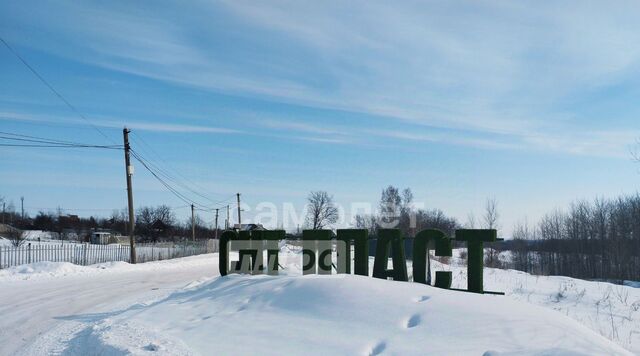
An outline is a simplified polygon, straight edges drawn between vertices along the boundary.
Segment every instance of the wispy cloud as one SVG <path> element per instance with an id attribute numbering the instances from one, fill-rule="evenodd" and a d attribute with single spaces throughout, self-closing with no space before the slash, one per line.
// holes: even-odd
<path id="1" fill-rule="evenodd" d="M 284 121 L 269 119 L 263 119 L 257 122 L 262 126 L 279 130 L 288 130 L 324 135 L 345 135 L 344 131 L 339 130 L 336 128 L 330 128 L 325 125 L 325 126 L 316 125 L 302 122 L 292 121 Z"/>
<path id="2" fill-rule="evenodd" d="M 420 141 L 453 145 L 467 146 L 477 148 L 500 149 L 521 149 L 522 147 L 516 144 L 503 142 L 495 140 L 466 136 L 460 133 L 444 133 L 440 132 L 434 133 L 421 133 L 402 131 L 367 130 L 366 130 L 367 133 L 380 137 L 384 137 L 412 141 Z"/>
<path id="3" fill-rule="evenodd" d="M 135 122 L 108 123 L 110 124 L 104 123 L 100 125 L 107 127 L 121 127 L 126 125 L 127 127 L 147 131 L 177 133 L 222 133 L 226 134 L 235 133 L 240 133 L 241 131 L 233 129 L 224 128 L 207 126 L 179 124 L 176 123 L 172 124 Z"/>
<path id="4" fill-rule="evenodd" d="M 90 121 L 92 125 L 105 128 L 121 128 L 125 126 L 135 129 L 152 132 L 175 133 L 204 133 L 227 134 L 235 134 L 243 132 L 235 129 L 210 126 L 173 123 L 150 122 L 131 120 L 119 120 L 108 118 L 100 117 L 95 120 Z M 86 121 L 65 116 L 63 117 L 52 115 L 29 114 L 12 112 L 0 112 L 0 120 L 27 121 L 32 122 L 87 125 Z"/>
<path id="5" fill-rule="evenodd" d="M 409 141 L 420 141 L 495 149 L 518 149 L 619 157 L 631 142 L 630 136 L 589 127 L 590 116 L 577 113 L 568 116 L 566 102 L 587 90 L 595 92 L 636 77 L 640 54 L 636 39 L 640 26 L 635 17 L 640 5 L 635 3 L 577 5 L 570 2 L 541 4 L 480 2 L 468 3 L 438 3 L 408 2 L 396 5 L 380 1 L 330 2 L 257 2 L 239 0 L 197 4 L 188 9 L 177 4 L 158 4 L 152 14 L 141 5 L 94 4 L 72 3 L 40 6 L 30 13 L 31 25 L 52 34 L 50 38 L 24 38 L 14 29 L 7 30 L 11 40 L 20 44 L 109 69 L 201 89 L 304 106 L 371 115 L 372 124 L 393 122 L 395 128 L 374 134 Z M 262 127 L 310 134 L 316 140 L 340 140 L 341 135 L 362 136 L 357 133 L 371 127 L 332 127 L 291 119 L 262 119 Z M 140 129 L 167 132 L 237 133 L 239 129 L 171 123 L 128 122 Z M 101 125 L 112 127 L 122 122 L 101 120 Z M 618 131 L 634 132 L 632 127 L 616 127 Z M 181 16 L 174 15 L 179 5 Z"/>

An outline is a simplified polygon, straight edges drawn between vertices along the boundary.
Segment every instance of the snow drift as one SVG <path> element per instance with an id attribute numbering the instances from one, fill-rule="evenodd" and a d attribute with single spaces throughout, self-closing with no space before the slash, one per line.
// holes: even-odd
<path id="1" fill-rule="evenodd" d="M 231 275 L 217 278 L 146 305 L 138 304 L 124 310 L 91 317 L 93 322 L 69 343 L 66 354 L 147 354 L 151 351 L 157 354 L 217 354 L 232 355 L 267 354 L 350 354 L 371 355 L 385 353 L 409 355 L 415 354 L 446 355 L 558 354 L 629 354 L 625 350 L 576 322 L 556 312 L 500 296 L 482 295 L 443 290 L 418 284 L 387 281 L 350 275 L 316 276 L 282 276 L 276 277 Z M 78 319 L 86 319 L 87 315 L 78 315 Z"/>

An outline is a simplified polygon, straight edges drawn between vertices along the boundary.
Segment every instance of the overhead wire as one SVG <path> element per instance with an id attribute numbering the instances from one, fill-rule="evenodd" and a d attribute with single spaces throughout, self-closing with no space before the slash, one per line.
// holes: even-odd
<path id="1" fill-rule="evenodd" d="M 219 201 L 215 201 L 211 199 L 205 195 L 190 187 L 173 176 L 144 157 L 138 152 L 136 150 L 136 155 L 141 159 L 145 160 L 147 165 L 155 169 L 157 174 L 162 176 L 167 180 L 199 197 L 208 201 L 213 205 L 221 203 L 230 200 L 230 198 L 225 200 Z M 209 204 L 203 204 L 199 202 L 197 204 L 201 206 L 206 206 Z M 191 199 L 189 200 L 195 201 L 195 199 Z"/>
<path id="2" fill-rule="evenodd" d="M 234 196 L 220 200 L 211 199 L 209 196 L 202 193 L 199 191 L 203 191 L 210 194 L 213 194 L 202 186 L 188 178 L 177 170 L 172 168 L 167 161 L 163 158 L 139 135 L 132 131 L 132 136 L 135 136 L 134 140 L 139 141 L 142 150 L 149 153 L 165 163 L 167 169 L 164 169 L 157 164 L 155 164 L 147 157 L 147 162 L 153 165 L 156 169 L 164 174 L 166 178 L 183 187 L 183 188 L 215 205 L 224 203 L 232 199 Z M 191 188 L 185 183 L 181 183 L 176 177 L 176 175 L 180 177 L 192 185 L 196 190 Z M 170 169 L 175 175 L 171 175 Z"/>
<path id="3" fill-rule="evenodd" d="M 146 161 L 142 158 L 133 150 L 131 150 L 131 154 L 136 160 L 142 164 L 144 168 L 148 171 L 166 188 L 177 197 L 185 203 L 190 204 L 196 204 L 201 205 L 191 200 L 187 197 L 182 194 L 174 188 L 169 184 L 162 178 L 148 165 Z"/>
<path id="4" fill-rule="evenodd" d="M 34 144 L 4 144 L 0 143 L 0 147 L 15 147 L 46 148 L 90 148 L 113 149 L 120 149 L 118 148 L 105 146 L 87 145 L 56 145 Z"/>
<path id="5" fill-rule="evenodd" d="M 0 139 L 29 143 L 0 143 L 1 147 L 66 148 L 90 148 L 113 149 L 122 149 L 124 145 L 119 145 L 94 124 L 56 89 L 6 41 L 0 36 L 0 41 L 32 74 L 72 111 L 85 121 L 94 129 L 114 145 L 102 145 L 88 144 L 42 138 L 33 136 L 2 132 L 1 133 L 15 137 L 0 136 Z M 233 197 L 217 201 L 193 189 L 180 181 L 166 170 L 143 158 L 141 154 L 131 150 L 132 155 L 159 181 L 172 193 L 181 200 L 186 203 L 192 205 L 197 205 L 209 211 L 215 210 L 216 206 L 212 207 L 195 201 L 180 192 L 164 179 L 168 180 L 188 191 L 214 204 L 221 204 L 230 201 Z M 185 180 L 202 190 L 206 190 L 200 186 L 175 170 L 174 171 Z M 138 135 L 133 134 L 155 155 L 153 148 L 149 145 Z M 159 160 L 166 162 L 162 158 Z M 218 207 L 225 206 L 224 204 Z"/>
<path id="6" fill-rule="evenodd" d="M 166 164 L 167 169 L 162 168 L 159 164 L 154 163 L 151 159 L 145 156 L 147 162 L 155 168 L 167 179 L 182 187 L 184 189 L 196 195 L 214 205 L 219 205 L 232 199 L 233 195 L 221 200 L 216 200 L 211 198 L 207 195 L 202 193 L 201 190 L 211 194 L 207 189 L 201 186 L 170 166 L 165 159 L 162 158 L 151 146 L 147 144 L 141 136 L 134 133 L 132 134 L 138 139 L 142 150 L 153 155 Z M 183 183 L 177 176 L 179 176 L 184 180 L 191 184 L 194 188 L 190 187 L 187 183 Z M 142 157 L 142 153 L 137 152 L 138 155 Z M 145 146 L 149 149 L 146 149 L 142 146 Z M 170 169 L 173 172 L 169 172 Z"/>
<path id="7" fill-rule="evenodd" d="M 115 141 L 107 135 L 95 125 L 81 112 L 72 104 L 57 90 L 53 86 L 32 66 L 10 45 L 0 36 L 0 40 L 11 53 L 20 60 L 20 62 L 30 70 L 51 92 L 57 97 L 69 108 L 92 127 L 105 138 L 111 142 L 115 144 Z"/>
<path id="8" fill-rule="evenodd" d="M 173 194 L 182 201 L 187 204 L 196 206 L 201 209 L 206 209 L 210 210 L 212 207 L 205 205 L 190 198 L 181 192 L 165 180 L 148 162 L 135 151 L 131 150 L 130 152 L 135 159 L 142 164 L 144 168 L 164 186 Z"/>
<path id="9" fill-rule="evenodd" d="M 123 145 L 99 145 L 59 140 L 33 136 L 1 131 L 0 132 L 0 140 L 4 140 L 20 142 L 29 142 L 27 143 L 0 143 L 0 146 L 9 147 L 41 147 L 54 148 L 58 147 L 63 148 L 94 148 L 117 149 L 121 149 Z"/>
<path id="10" fill-rule="evenodd" d="M 199 210 L 206 211 L 213 211 L 217 207 L 208 204 L 204 204 L 195 200 L 180 192 L 178 188 L 174 187 L 171 183 L 180 187 L 215 204 L 220 204 L 230 201 L 232 197 L 219 201 L 215 201 L 193 189 L 182 182 L 168 172 L 144 158 L 139 152 L 132 149 L 130 151 L 133 157 L 137 160 L 164 186 L 174 195 L 189 206 L 193 205 L 198 207 Z M 123 145 L 95 145 L 34 136 L 2 131 L 0 131 L 0 140 L 7 140 L 26 143 L 0 143 L 0 146 L 9 147 L 36 147 L 59 148 L 94 148 L 117 149 L 122 149 Z"/>

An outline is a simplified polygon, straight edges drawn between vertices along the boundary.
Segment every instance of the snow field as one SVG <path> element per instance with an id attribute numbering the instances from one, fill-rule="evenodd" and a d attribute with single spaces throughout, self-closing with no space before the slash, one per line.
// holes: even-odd
<path id="1" fill-rule="evenodd" d="M 109 278 L 130 279 L 127 288 L 146 275 L 153 275 L 161 283 L 177 270 L 186 275 L 197 270 L 192 279 L 186 278 L 181 288 L 166 291 L 140 292 L 136 302 L 104 304 L 104 313 L 98 313 L 92 308 L 73 313 L 57 312 L 66 318 L 53 329 L 22 350 L 23 355 L 50 352 L 69 355 L 94 354 L 118 355 L 125 354 L 272 354 L 474 354 L 500 355 L 505 354 L 572 354 L 623 355 L 639 349 L 637 337 L 639 315 L 630 311 L 640 296 L 635 288 L 561 277 L 538 277 L 515 271 L 487 269 L 485 273 L 485 289 L 507 292 L 506 296 L 480 295 L 438 289 L 414 283 L 386 281 L 361 276 L 301 276 L 299 250 L 285 246 L 279 261 L 286 267 L 278 277 L 231 275 L 223 278 L 217 277 L 217 254 L 133 266 L 126 264 L 79 267 L 78 271 L 57 271 L 52 265 L 21 274 L 17 269 L 0 277 L 0 286 L 38 284 L 42 287 L 89 278 L 98 281 Z M 466 268 L 434 263 L 432 271 L 450 269 L 454 276 L 454 287 L 464 287 L 466 283 Z M 607 339 L 625 346 L 626 350 Z M 602 301 L 607 292 L 610 299 Z"/>

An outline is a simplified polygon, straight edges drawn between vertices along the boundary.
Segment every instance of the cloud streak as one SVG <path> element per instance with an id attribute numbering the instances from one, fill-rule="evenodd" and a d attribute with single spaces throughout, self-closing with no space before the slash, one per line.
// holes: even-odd
<path id="1" fill-rule="evenodd" d="M 173 133 L 234 134 L 243 133 L 239 130 L 219 127 L 173 123 L 150 122 L 131 120 L 121 120 L 100 118 L 96 120 L 90 122 L 97 127 L 108 128 L 115 128 L 120 129 L 126 126 L 129 128 L 150 132 Z M 0 120 L 22 121 L 31 122 L 60 124 L 62 125 L 67 124 L 86 125 L 86 121 L 65 116 L 59 116 L 30 114 L 11 112 L 0 112 Z"/>
<path id="2" fill-rule="evenodd" d="M 74 3 L 36 8 L 31 17 L 34 23 L 53 34 L 52 39 L 24 38 L 9 30 L 10 40 L 31 47 L 120 72 L 210 91 L 315 108 L 370 115 L 371 125 L 393 123 L 393 129 L 373 131 L 368 125 L 314 125 L 299 119 L 259 119 L 266 129 L 305 133 L 311 141 L 345 141 L 343 136 L 362 137 L 360 132 L 405 141 L 419 141 L 503 150 L 530 150 L 621 157 L 633 139 L 623 131 L 635 133 L 632 126 L 606 130 L 589 127 L 594 118 L 587 114 L 571 112 L 566 103 L 588 90 L 597 92 L 633 78 L 640 60 L 640 47 L 634 40 L 640 28 L 633 14 L 640 10 L 638 3 L 579 6 L 569 3 L 553 4 L 474 2 L 388 4 L 382 1 L 309 3 L 284 1 L 261 3 L 245 1 L 224 1 L 213 4 L 200 3 L 190 9 L 180 8 L 181 17 L 174 17 L 178 4 L 162 4 L 150 14 L 142 5 L 124 8 L 118 4 L 91 5 Z M 196 132 L 234 134 L 243 130 L 203 125 L 169 123 L 129 122 L 131 127 L 158 132 Z M 101 125 L 116 127 L 122 122 L 101 120 Z M 220 24 L 212 24 L 210 18 L 218 19 Z"/>

